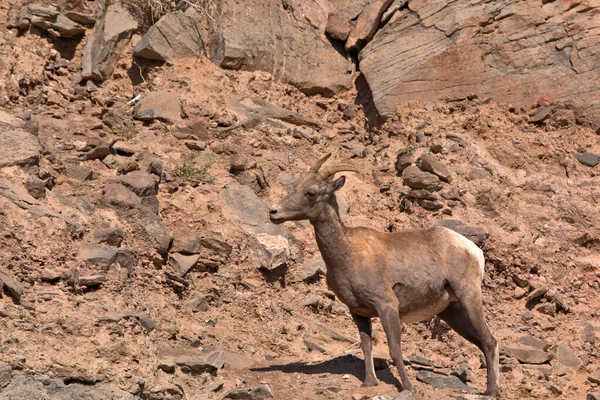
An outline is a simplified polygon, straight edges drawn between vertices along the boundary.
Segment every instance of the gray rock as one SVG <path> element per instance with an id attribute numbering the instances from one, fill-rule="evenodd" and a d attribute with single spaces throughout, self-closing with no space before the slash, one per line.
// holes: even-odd
<path id="1" fill-rule="evenodd" d="M 308 352 L 317 351 L 323 353 L 327 352 L 326 351 L 324 348 L 317 344 L 305 338 L 304 337 L 303 341 L 305 345 Z"/>
<path id="2" fill-rule="evenodd" d="M 93 238 L 96 243 L 104 243 L 111 246 L 118 247 L 120 246 L 124 237 L 124 233 L 122 229 L 118 227 L 110 227 L 106 228 L 101 228 L 94 230 L 93 234 Z"/>
<path id="3" fill-rule="evenodd" d="M 409 358 L 409 361 L 413 364 L 424 366 L 432 367 L 434 365 L 429 360 L 424 357 L 419 355 L 416 355 Z"/>
<path id="4" fill-rule="evenodd" d="M 83 36 L 86 32 L 86 28 L 68 18 L 62 14 L 59 14 L 53 17 L 43 17 L 31 16 L 31 24 L 45 30 L 54 37 L 74 38 Z"/>
<path id="5" fill-rule="evenodd" d="M 262 386 L 254 387 L 231 390 L 224 395 L 223 399 L 253 400 L 262 400 L 268 398 L 275 398 L 271 390 L 266 384 Z"/>
<path id="6" fill-rule="evenodd" d="M 10 384 L 10 383 L 12 379 L 12 370 L 11 365 L 0 362 L 0 391 Z"/>
<path id="7" fill-rule="evenodd" d="M 137 319 L 140 324 L 146 331 L 150 332 L 154 330 L 155 328 L 155 324 L 154 320 L 153 320 L 148 317 L 144 315 L 139 315 L 138 314 Z"/>
<path id="8" fill-rule="evenodd" d="M 587 400 L 600 400 L 600 392 L 592 393 L 591 392 L 587 394 L 586 399 Z"/>
<path id="9" fill-rule="evenodd" d="M 0 289 L 3 287 L 6 292 L 15 299 L 16 302 L 20 303 L 21 297 L 25 292 L 25 288 L 17 280 L 9 270 L 1 266 L 0 267 Z"/>
<path id="10" fill-rule="evenodd" d="M 103 159 L 111 154 L 111 149 L 113 145 L 118 141 L 114 140 L 109 143 L 102 143 L 96 147 L 93 148 L 84 154 L 83 158 L 86 160 Z"/>
<path id="11" fill-rule="evenodd" d="M 88 264 L 97 265 L 106 269 L 110 268 L 113 264 L 117 264 L 126 269 L 130 270 L 137 265 L 137 261 L 134 255 L 130 250 L 122 248 L 117 249 L 105 246 L 93 245 L 81 247 L 78 256 L 80 259 Z"/>
<path id="12" fill-rule="evenodd" d="M 205 52 L 205 44 L 207 40 L 207 35 L 205 30 L 200 22 L 201 17 L 192 6 L 184 12 L 179 11 L 172 12 L 161 17 L 146 33 L 138 43 L 133 50 L 134 55 L 141 58 L 163 61 L 174 60 L 187 57 L 201 57 Z"/>
<path id="13" fill-rule="evenodd" d="M 67 164 L 65 171 L 65 175 L 70 178 L 82 182 L 89 180 L 93 175 L 92 169 L 82 165 Z"/>
<path id="14" fill-rule="evenodd" d="M 443 226 L 452 230 L 466 237 L 477 245 L 481 246 L 487 237 L 487 233 L 482 229 L 477 227 L 472 227 L 467 225 L 460 221 L 456 220 L 443 220 L 436 223 L 435 226 Z"/>
<path id="15" fill-rule="evenodd" d="M 196 266 L 200 257 L 198 254 L 186 255 L 178 253 L 170 253 L 168 263 L 177 271 L 178 275 L 182 277 L 186 275 L 190 270 Z"/>
<path id="16" fill-rule="evenodd" d="M 159 177 L 144 171 L 135 171 L 119 177 L 119 182 L 140 197 L 143 197 L 157 194 L 158 192 Z"/>
<path id="17" fill-rule="evenodd" d="M 417 380 L 431 385 L 435 387 L 442 388 L 448 388 L 452 390 L 459 391 L 475 393 L 478 390 L 465 384 L 459 379 L 453 376 L 447 377 L 441 376 L 432 372 L 428 371 L 419 371 L 416 376 Z"/>
<path id="18" fill-rule="evenodd" d="M 41 154 L 41 146 L 37 137 L 23 130 L 17 128 L 7 127 L 3 124 L 0 124 L 0 149 L 3 149 L 0 153 L 0 168 L 15 165 L 22 166 L 37 165 Z"/>
<path id="19" fill-rule="evenodd" d="M 38 177 L 34 175 L 24 184 L 27 190 L 34 198 L 38 199 L 42 199 L 46 197 L 46 182 L 42 180 Z"/>
<path id="20" fill-rule="evenodd" d="M 169 90 L 162 91 L 150 92 L 138 103 L 134 110 L 134 118 L 145 121 L 150 121 L 155 119 L 171 123 L 174 123 L 182 121 L 181 115 L 182 111 L 179 95 L 176 91 Z"/>
<path id="21" fill-rule="evenodd" d="M 138 23 L 134 15 L 131 14 L 129 10 L 120 3 L 116 3 L 108 6 L 95 24 L 94 30 L 92 34 L 88 39 L 82 59 L 82 78 L 102 81 L 110 77 L 114 69 L 114 66 L 121 52 L 129 42 L 133 33 L 138 27 Z"/>
<path id="22" fill-rule="evenodd" d="M 439 197 L 435 194 L 423 189 L 418 189 L 420 190 L 411 190 L 407 192 L 406 193 L 406 197 L 417 200 L 425 200 L 436 201 Z"/>
<path id="23" fill-rule="evenodd" d="M 588 343 L 595 343 L 597 339 L 593 325 L 585 321 L 582 322 L 583 327 L 582 331 L 581 336 L 582 341 Z"/>
<path id="24" fill-rule="evenodd" d="M 537 311 L 543 314 L 549 315 L 550 316 L 554 316 L 557 310 L 557 306 L 553 303 L 544 303 L 537 307 Z"/>
<path id="25" fill-rule="evenodd" d="M 543 297 L 548 291 L 549 290 L 547 286 L 542 286 L 532 291 L 525 299 L 527 303 L 535 301 Z"/>
<path id="26" fill-rule="evenodd" d="M 583 364 L 583 362 L 573 351 L 568 345 L 564 344 L 559 344 L 557 351 L 557 357 L 556 359 L 558 363 L 566 367 L 571 368 L 577 371 Z"/>
<path id="27" fill-rule="evenodd" d="M 523 336 L 517 339 L 518 344 L 519 343 L 536 349 L 545 351 L 546 350 L 550 347 L 550 344 L 531 336 Z"/>
<path id="28" fill-rule="evenodd" d="M 308 261 L 302 264 L 296 271 L 291 280 L 293 282 L 311 281 L 321 276 L 326 274 L 326 266 L 322 259 Z"/>
<path id="29" fill-rule="evenodd" d="M 417 158 L 410 149 L 405 149 L 400 150 L 397 154 L 395 165 L 397 172 L 401 174 L 404 170 L 417 161 Z"/>
<path id="30" fill-rule="evenodd" d="M 96 18 L 91 15 L 78 12 L 74 11 L 65 11 L 64 16 L 77 23 L 88 26 L 92 26 L 96 23 Z"/>
<path id="31" fill-rule="evenodd" d="M 502 346 L 501 351 L 511 356 L 514 356 L 519 362 L 527 364 L 544 364 L 549 362 L 552 358 L 552 354 L 539 350 L 533 348 L 517 347 L 512 347 Z"/>
<path id="32" fill-rule="evenodd" d="M 395 0 L 376 0 L 370 2 L 368 6 L 363 11 L 358 18 L 355 26 L 350 33 L 346 41 L 345 50 L 349 52 L 362 49 L 365 44 L 373 38 L 378 28 L 383 14 L 393 2 Z"/>
<path id="33" fill-rule="evenodd" d="M 418 160 L 418 165 L 421 170 L 432 173 L 438 176 L 441 180 L 445 182 L 450 183 L 452 180 L 451 174 L 447 167 L 436 157 L 430 154 L 426 153 L 422 154 Z"/>
<path id="34" fill-rule="evenodd" d="M 347 336 L 346 336 L 335 330 L 323 324 L 319 323 L 317 323 L 322 333 L 326 336 L 336 341 L 338 341 L 352 344 L 357 342 L 356 341 L 356 340 Z"/>
<path id="35" fill-rule="evenodd" d="M 185 302 L 186 306 L 190 308 L 192 311 L 197 312 L 207 311 L 210 307 L 209 298 L 201 293 L 197 292 L 193 292 Z"/>
<path id="36" fill-rule="evenodd" d="M 192 233 L 188 230 L 176 230 L 173 234 L 173 241 L 171 249 L 171 252 L 175 252 L 185 254 L 196 254 L 200 253 L 202 247 L 200 243 L 201 239 L 197 234 Z"/>
<path id="37" fill-rule="evenodd" d="M 590 167 L 594 167 L 600 163 L 600 155 L 588 152 L 584 152 L 586 153 L 578 153 L 574 154 L 574 158 L 576 158 L 580 163 Z"/>
<path id="38" fill-rule="evenodd" d="M 403 390 L 399 395 L 393 398 L 393 400 L 419 400 L 419 397 L 413 392 L 409 390 Z"/>
<path id="39" fill-rule="evenodd" d="M 244 153 L 238 153 L 231 156 L 229 162 L 230 160 L 230 170 L 235 172 L 236 171 L 243 171 L 251 169 L 256 167 L 257 163 L 255 158 Z"/>
<path id="40" fill-rule="evenodd" d="M 468 180 L 470 181 L 486 179 L 489 179 L 491 176 L 490 172 L 483 168 L 472 168 L 467 177 Z"/>
<path id="41" fill-rule="evenodd" d="M 436 191 L 442 189 L 442 184 L 437 176 L 433 174 L 421 171 L 418 167 L 414 165 L 409 165 L 402 173 L 403 183 L 413 189 L 424 189 L 430 191 Z"/>
<path id="42" fill-rule="evenodd" d="M 104 275 L 98 274 L 94 274 L 92 275 L 88 275 L 80 276 L 78 281 L 80 285 L 88 287 L 94 287 L 99 286 L 103 284 L 107 281 L 107 277 Z"/>
<path id="43" fill-rule="evenodd" d="M 594 384 L 599 385 L 600 385 L 600 369 L 592 373 L 588 376 L 588 381 Z M 0 384 L 0 389 L 2 386 L 0 382 Z M 1 368 L 0 370 L 1 372 Z M 1 379 L 0 381 L 1 383 Z"/>

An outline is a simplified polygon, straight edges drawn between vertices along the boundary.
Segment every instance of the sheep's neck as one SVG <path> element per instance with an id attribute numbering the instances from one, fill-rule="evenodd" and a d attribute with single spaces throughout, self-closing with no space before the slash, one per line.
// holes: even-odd
<path id="1" fill-rule="evenodd" d="M 342 223 L 334 200 L 331 204 L 328 204 L 317 220 L 311 221 L 315 231 L 315 235 L 318 246 L 322 256 L 329 270 L 334 269 L 338 271 L 347 268 L 351 251 L 350 244 L 345 235 L 345 229 Z"/>

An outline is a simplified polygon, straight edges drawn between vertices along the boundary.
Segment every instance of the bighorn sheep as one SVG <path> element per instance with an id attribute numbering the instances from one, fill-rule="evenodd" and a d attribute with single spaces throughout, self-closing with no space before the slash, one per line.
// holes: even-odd
<path id="1" fill-rule="evenodd" d="M 403 364 L 401 349 L 402 322 L 418 322 L 437 315 L 458 333 L 481 349 L 485 356 L 487 367 L 487 395 L 499 396 L 498 346 L 485 321 L 481 289 L 485 263 L 482 250 L 464 236 L 444 227 L 436 227 L 390 233 L 383 233 L 367 228 L 347 228 L 341 222 L 334 193 L 345 184 L 345 175 L 333 180 L 334 174 L 343 171 L 359 171 L 354 166 L 343 164 L 320 168 L 331 154 L 326 154 L 303 176 L 296 181 L 288 195 L 270 209 L 270 220 L 277 224 L 287 221 L 308 219 L 314 228 L 317 243 L 327 267 L 326 281 L 329 287 L 349 309 L 360 334 L 361 346 L 365 360 L 366 375 L 363 386 L 374 386 L 378 384 L 373 365 L 371 335 L 372 331 L 371 318 L 379 316 L 388 340 L 390 354 L 398 370 L 403 390 L 414 390 Z"/>

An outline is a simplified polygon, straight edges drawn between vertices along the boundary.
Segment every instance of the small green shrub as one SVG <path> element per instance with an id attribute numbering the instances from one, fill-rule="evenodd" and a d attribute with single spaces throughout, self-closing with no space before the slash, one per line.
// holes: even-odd
<path id="1" fill-rule="evenodd" d="M 190 153 L 185 155 L 182 163 L 176 166 L 174 171 L 174 175 L 183 178 L 191 180 L 199 180 L 205 177 L 213 163 L 214 162 L 210 161 L 205 164 L 200 166 L 196 166 L 197 161 L 197 157 L 195 153 Z"/>

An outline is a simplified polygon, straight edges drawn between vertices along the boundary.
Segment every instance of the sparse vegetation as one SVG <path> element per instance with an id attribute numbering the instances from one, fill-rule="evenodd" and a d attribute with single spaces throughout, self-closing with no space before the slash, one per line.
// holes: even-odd
<path id="1" fill-rule="evenodd" d="M 195 153 L 190 153 L 185 155 L 182 163 L 177 166 L 174 171 L 174 175 L 182 178 L 196 181 L 202 179 L 206 176 L 208 171 L 214 162 L 210 161 L 198 167 L 197 164 L 197 157 Z"/>

